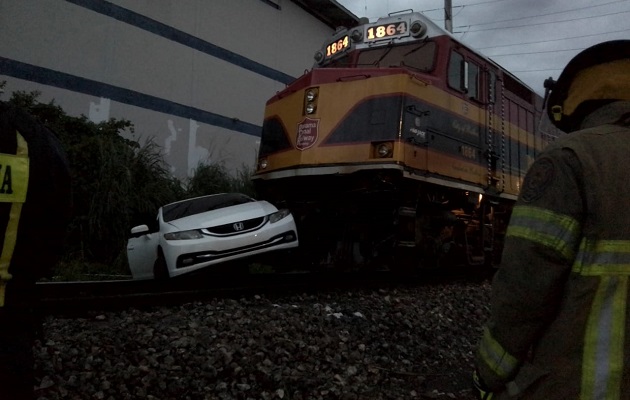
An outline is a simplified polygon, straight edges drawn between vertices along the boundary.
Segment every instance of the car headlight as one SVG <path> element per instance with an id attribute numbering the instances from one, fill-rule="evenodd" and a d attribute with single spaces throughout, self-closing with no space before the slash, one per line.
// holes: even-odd
<path id="1" fill-rule="evenodd" d="M 278 211 L 269 215 L 269 221 L 270 223 L 274 223 L 284 218 L 290 214 L 289 210 L 287 209 L 282 209 Z"/>
<path id="2" fill-rule="evenodd" d="M 184 240 L 199 239 L 203 238 L 202 233 L 198 230 L 186 230 L 188 231 L 173 232 L 164 234 L 164 238 L 167 240 Z"/>

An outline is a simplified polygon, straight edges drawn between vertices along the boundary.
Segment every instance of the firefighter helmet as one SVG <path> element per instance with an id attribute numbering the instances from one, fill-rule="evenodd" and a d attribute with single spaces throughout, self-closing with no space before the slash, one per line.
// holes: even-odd
<path id="1" fill-rule="evenodd" d="M 551 90 L 547 104 L 547 112 L 552 122 L 559 128 L 567 132 L 579 129 L 581 121 L 590 111 L 606 102 L 617 100 L 630 100 L 630 40 L 615 40 L 601 43 L 588 48 L 577 54 L 566 66 L 556 81 L 547 80 L 544 85 Z"/>

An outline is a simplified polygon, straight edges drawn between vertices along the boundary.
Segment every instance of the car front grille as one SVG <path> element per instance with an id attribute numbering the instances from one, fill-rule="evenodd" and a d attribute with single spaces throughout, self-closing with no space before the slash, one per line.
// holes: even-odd
<path id="1" fill-rule="evenodd" d="M 260 217 L 252 219 L 226 224 L 203 229 L 203 232 L 209 234 L 223 236 L 236 234 L 240 234 L 246 232 L 258 229 L 266 222 L 266 217 Z"/>
<path id="2" fill-rule="evenodd" d="M 220 251 L 208 251 L 183 254 L 177 257 L 176 266 L 177 269 L 185 268 L 193 266 L 197 264 L 207 262 L 238 255 L 245 255 L 254 251 L 259 250 L 266 249 L 283 244 L 297 242 L 297 235 L 295 231 L 291 230 L 275 236 L 265 241 L 244 246 Z"/>

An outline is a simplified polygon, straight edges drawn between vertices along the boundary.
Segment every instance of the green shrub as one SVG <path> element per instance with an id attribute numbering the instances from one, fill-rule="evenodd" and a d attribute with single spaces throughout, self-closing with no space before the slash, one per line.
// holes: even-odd
<path id="1" fill-rule="evenodd" d="M 135 141 L 126 139 L 120 134 L 135 131 L 131 121 L 111 119 L 100 123 L 93 123 L 84 116 L 74 117 L 67 115 L 62 108 L 52 102 L 46 104 L 38 102 L 39 92 L 13 92 L 9 102 L 28 110 L 54 132 L 59 138 L 67 154 L 71 170 L 73 193 L 73 215 L 69 226 L 65 256 L 55 269 L 58 279 L 75 280 L 82 276 L 92 280 L 94 276 L 125 275 L 129 274 L 126 252 L 126 244 L 130 227 L 154 221 L 159 207 L 169 203 L 187 198 L 224 192 L 240 192 L 256 197 L 250 179 L 251 171 L 244 166 L 233 175 L 221 164 L 199 164 L 192 177 L 183 182 L 172 176 L 159 147 L 151 137 L 142 145 Z M 5 83 L 0 82 L 0 90 Z"/>
<path id="2" fill-rule="evenodd" d="M 240 192 L 251 196 L 256 197 L 253 185 L 250 179 L 252 171 L 244 166 L 237 170 L 235 175 L 230 174 L 222 164 L 214 163 L 216 164 L 199 164 L 195 169 L 191 178 L 188 179 L 186 186 L 186 193 L 187 197 L 196 197 L 206 195 L 228 192 Z"/>

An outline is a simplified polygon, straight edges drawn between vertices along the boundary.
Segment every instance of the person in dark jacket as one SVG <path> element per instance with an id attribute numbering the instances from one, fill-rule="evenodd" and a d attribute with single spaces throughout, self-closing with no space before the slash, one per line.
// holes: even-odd
<path id="1" fill-rule="evenodd" d="M 602 42 L 583 51 L 569 62 L 556 82 L 547 79 L 546 86 L 551 90 L 547 105 L 547 113 L 555 125 L 567 133 L 548 146 L 528 170 L 510 220 L 502 262 L 493 280 L 491 299 L 491 316 L 486 325 L 476 353 L 474 380 L 480 399 L 630 399 L 630 214 L 630 182 L 627 174 L 630 169 L 630 40 Z"/>
<path id="2" fill-rule="evenodd" d="M 71 208 L 71 186 L 69 169 L 65 154 L 55 135 L 24 110 L 0 101 L 0 318 L 0 399 L 30 399 L 34 398 L 33 347 L 37 322 L 35 311 L 36 305 L 35 282 L 48 273 L 60 256 Z"/>

